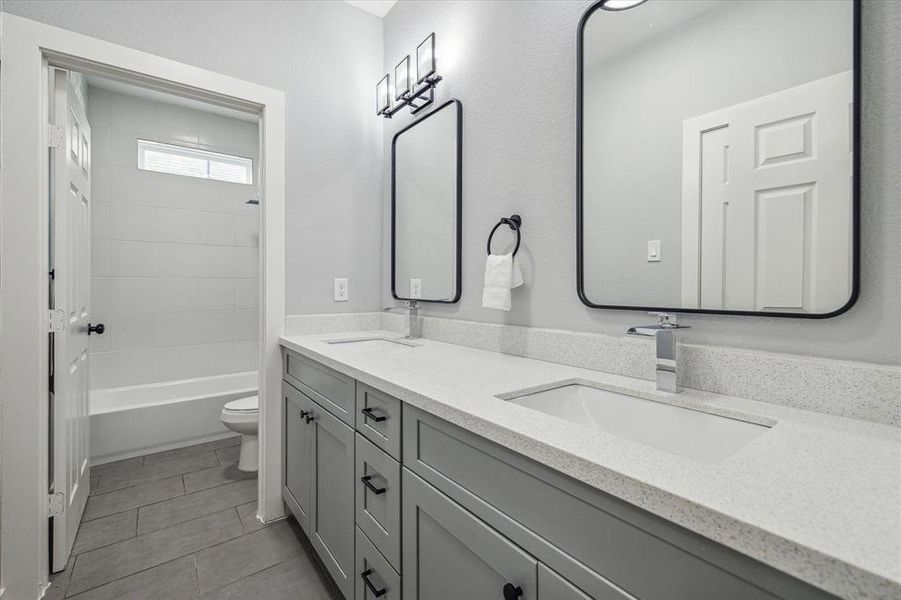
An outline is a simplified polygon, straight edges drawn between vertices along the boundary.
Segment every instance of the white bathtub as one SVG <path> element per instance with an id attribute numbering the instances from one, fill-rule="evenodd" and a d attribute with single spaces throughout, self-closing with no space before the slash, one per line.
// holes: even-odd
<path id="1" fill-rule="evenodd" d="M 91 420 L 91 463 L 95 465 L 131 457 L 217 439 L 235 435 L 221 424 L 219 416 L 224 404 L 231 400 L 258 393 L 258 377 L 256 372 L 240 373 L 92 391 L 90 408 Z"/>

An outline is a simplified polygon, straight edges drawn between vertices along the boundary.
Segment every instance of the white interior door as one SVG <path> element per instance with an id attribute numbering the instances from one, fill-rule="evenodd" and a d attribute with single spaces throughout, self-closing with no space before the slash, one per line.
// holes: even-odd
<path id="1" fill-rule="evenodd" d="M 697 275 L 683 275 L 683 300 L 690 306 L 737 310 L 824 313 L 841 308 L 851 291 L 852 232 L 853 118 L 851 72 L 844 72 L 689 120 L 685 124 L 684 152 L 692 154 L 686 157 L 683 177 L 697 181 L 693 186 L 682 183 L 689 196 L 683 195 L 683 255 L 689 257 L 683 268 Z"/>
<path id="2" fill-rule="evenodd" d="M 52 459 L 50 477 L 51 493 L 60 509 L 53 517 L 52 548 L 52 571 L 57 572 L 64 568 L 69 557 L 89 493 L 89 361 L 88 343 L 90 312 L 90 173 L 91 136 L 88 122 L 67 71 L 56 69 L 51 71 L 51 132 L 57 133 L 50 150 L 51 180 L 51 267 L 53 275 L 51 289 L 51 308 L 62 313 L 62 323 L 53 334 L 52 351 L 50 414 Z"/>

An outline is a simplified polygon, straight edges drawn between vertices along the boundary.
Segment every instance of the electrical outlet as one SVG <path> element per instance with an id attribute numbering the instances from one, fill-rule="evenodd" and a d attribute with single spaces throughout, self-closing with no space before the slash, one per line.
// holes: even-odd
<path id="1" fill-rule="evenodd" d="M 661 262 L 661 244 L 660 240 L 653 240 L 647 242 L 647 262 Z"/>
<path id="2" fill-rule="evenodd" d="M 419 278 L 411 278 L 410 281 L 409 294 L 410 292 L 410 298 L 415 299 L 421 299 L 422 295 L 422 280 Z"/>
<path id="3" fill-rule="evenodd" d="M 349 300 L 349 280 L 346 278 L 334 278 L 334 302 L 345 302 Z"/>

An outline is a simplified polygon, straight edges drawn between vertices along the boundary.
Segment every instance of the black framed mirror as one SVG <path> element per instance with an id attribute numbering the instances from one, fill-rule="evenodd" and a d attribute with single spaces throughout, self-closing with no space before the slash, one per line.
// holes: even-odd
<path id="1" fill-rule="evenodd" d="M 462 291 L 461 255 L 462 209 L 462 103 L 453 98 L 395 134 L 392 144 L 391 197 L 391 291 L 395 299 L 425 302 L 454 303 L 459 301 Z"/>
<path id="2" fill-rule="evenodd" d="M 643 0 L 601 0 L 588 9 L 578 25 L 577 106 L 577 285 L 580 301 L 592 308 L 813 318 L 833 317 L 851 308 L 859 291 L 860 55 L 860 0 Z"/>

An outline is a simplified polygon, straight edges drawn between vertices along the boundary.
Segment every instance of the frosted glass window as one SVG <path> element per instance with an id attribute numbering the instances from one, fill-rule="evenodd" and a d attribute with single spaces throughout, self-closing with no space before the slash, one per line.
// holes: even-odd
<path id="1" fill-rule="evenodd" d="M 138 168 L 144 170 L 237 183 L 253 184 L 253 159 L 143 140 L 138 140 Z"/>

